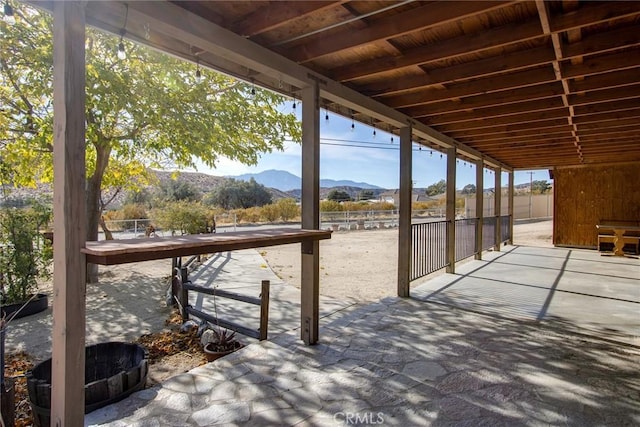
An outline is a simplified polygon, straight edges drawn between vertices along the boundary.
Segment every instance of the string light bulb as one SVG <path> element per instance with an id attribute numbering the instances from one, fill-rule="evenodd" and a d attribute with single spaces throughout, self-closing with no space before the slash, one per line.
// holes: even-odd
<path id="1" fill-rule="evenodd" d="M 196 66 L 195 79 L 196 83 L 198 84 L 202 82 L 203 78 L 200 68 L 199 62 L 199 58 L 196 62 Z"/>
<path id="2" fill-rule="evenodd" d="M 293 98 L 293 102 L 292 106 L 293 110 L 296 110 L 297 106 L 296 104 L 296 100 L 295 95 Z"/>
<path id="3" fill-rule="evenodd" d="M 430 157 L 434 156 L 433 155 L 433 150 L 430 150 Z"/>
<path id="4" fill-rule="evenodd" d="M 375 139 L 377 134 L 376 127 L 374 123 L 373 125 L 373 138 Z"/>
<path id="5" fill-rule="evenodd" d="M 255 97 L 256 93 L 255 84 L 253 78 L 252 81 L 251 95 Z"/>
<path id="6" fill-rule="evenodd" d="M 118 45 L 117 54 L 117 58 L 121 60 L 123 60 L 127 57 L 123 41 L 123 39 L 126 33 L 126 29 L 128 17 L 128 4 L 125 3 L 125 15 L 124 24 L 120 32 L 120 40 Z"/>
<path id="7" fill-rule="evenodd" d="M 16 21 L 13 8 L 12 7 L 9 3 L 9 0 L 6 0 L 4 6 L 4 14 L 3 21 L 9 25 L 13 25 Z"/>
<path id="8" fill-rule="evenodd" d="M 325 121 L 328 122 L 329 120 L 329 116 L 328 111 L 329 110 L 325 109 Z"/>
<path id="9" fill-rule="evenodd" d="M 123 60 L 125 60 L 127 56 L 126 53 L 123 41 L 123 36 L 121 36 L 120 41 L 118 45 L 117 55 L 118 59 Z"/>
<path id="10" fill-rule="evenodd" d="M 391 141 L 392 145 L 394 141 L 394 137 L 392 136 L 391 136 Z"/>

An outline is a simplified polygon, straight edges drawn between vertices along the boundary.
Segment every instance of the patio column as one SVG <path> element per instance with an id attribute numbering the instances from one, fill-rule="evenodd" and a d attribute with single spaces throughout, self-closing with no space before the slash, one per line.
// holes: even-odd
<path id="1" fill-rule="evenodd" d="M 83 424 L 84 414 L 84 370 L 85 362 L 86 270 L 85 257 L 80 251 L 85 245 L 86 234 L 85 185 L 85 15 L 84 2 L 53 2 L 53 90 L 54 124 L 53 134 L 54 192 L 53 202 L 54 224 L 54 243 L 52 359 L 51 426 L 78 426 Z"/>
<path id="2" fill-rule="evenodd" d="M 500 245 L 502 240 L 501 231 L 501 177 L 502 169 L 498 167 L 495 172 L 495 193 L 494 206 L 495 218 L 495 250 L 500 252 Z"/>
<path id="3" fill-rule="evenodd" d="M 412 195 L 412 128 L 411 125 L 400 129 L 400 175 L 399 204 L 398 270 L 398 297 L 409 297 L 410 293 L 410 274 L 412 250 L 411 227 Z"/>
<path id="4" fill-rule="evenodd" d="M 447 161 L 446 214 L 447 226 L 446 255 L 448 264 L 446 268 L 446 273 L 455 273 L 455 218 L 456 174 L 456 155 L 457 151 L 455 147 L 447 148 Z"/>
<path id="5" fill-rule="evenodd" d="M 513 245 L 514 227 L 514 173 L 513 169 L 509 174 L 509 182 L 508 186 L 509 198 L 509 210 L 508 212 L 509 216 L 509 234 L 510 238 L 508 242 L 511 245 Z"/>
<path id="6" fill-rule="evenodd" d="M 320 185 L 319 172 L 320 145 L 319 108 L 319 89 L 317 83 L 302 89 L 302 228 L 316 230 L 320 228 L 319 203 Z M 301 250 L 301 338 L 307 346 L 318 343 L 319 319 L 319 240 L 302 242 Z"/>
<path id="7" fill-rule="evenodd" d="M 484 199 L 484 190 L 483 186 L 484 170 L 484 160 L 481 158 L 476 161 L 476 219 L 477 217 L 476 227 L 475 259 L 480 260 L 482 259 L 483 233 L 483 221 Z"/>

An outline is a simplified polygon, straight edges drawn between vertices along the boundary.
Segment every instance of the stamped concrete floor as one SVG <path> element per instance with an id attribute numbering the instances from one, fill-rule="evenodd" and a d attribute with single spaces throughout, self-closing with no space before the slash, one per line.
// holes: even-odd
<path id="1" fill-rule="evenodd" d="M 582 332 L 640 346 L 640 259 L 631 257 L 604 256 L 596 251 L 564 248 L 548 248 L 521 246 L 507 246 L 500 252 L 484 252 L 482 261 L 473 260 L 456 267 L 456 274 L 443 274 L 428 280 L 412 291 L 412 298 L 429 301 L 518 320 L 537 321 L 563 328 L 578 329 Z"/>
<path id="2" fill-rule="evenodd" d="M 229 356 L 175 377 L 164 383 L 134 394 L 121 402 L 91 413 L 86 418 L 86 425 L 137 426 L 199 426 L 222 425 L 273 426 L 327 426 L 377 424 L 405 426 L 433 426 L 640 425 L 640 349 L 583 333 L 585 329 L 571 316 L 563 318 L 561 325 L 535 321 L 543 309 L 551 313 L 562 282 L 554 279 L 551 288 L 533 304 L 526 303 L 524 294 L 516 308 L 530 317 L 510 319 L 502 313 L 483 314 L 438 303 L 411 299 L 388 298 L 374 304 L 349 306 L 324 318 L 321 324 L 320 344 L 306 348 L 298 339 L 299 331 L 282 333 L 271 340 L 252 344 Z M 520 263 L 531 268 L 532 259 L 539 259 L 540 266 L 554 271 L 556 277 L 568 274 L 575 252 L 557 252 L 559 259 L 548 264 L 535 254 L 519 248 Z M 601 267 L 604 276 L 584 276 L 582 280 L 591 279 L 615 288 L 620 285 L 616 275 L 619 267 Z M 583 267 L 598 261 L 575 255 L 575 273 L 587 274 Z M 572 295 L 589 294 L 601 301 L 594 283 L 588 292 L 566 291 Z M 583 313 L 598 312 L 597 303 L 592 303 Z M 520 295 L 516 290 L 506 295 Z M 612 259 L 613 263 L 628 261 Z"/>

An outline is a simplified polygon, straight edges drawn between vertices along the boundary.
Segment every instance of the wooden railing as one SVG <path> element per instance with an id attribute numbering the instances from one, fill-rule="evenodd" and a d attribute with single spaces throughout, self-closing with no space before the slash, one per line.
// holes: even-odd
<path id="1" fill-rule="evenodd" d="M 266 340 L 268 335 L 268 320 L 270 281 L 264 279 L 261 284 L 261 292 L 259 297 L 253 297 L 215 288 L 211 288 L 195 285 L 188 279 L 188 266 L 182 266 L 174 268 L 173 283 L 177 283 L 175 290 L 175 297 L 179 305 L 184 322 L 192 315 L 200 319 L 260 340 Z M 255 305 L 260 307 L 260 323 L 257 330 L 220 317 L 211 315 L 193 307 L 189 303 L 189 293 L 190 291 L 213 296 L 215 298 L 224 298 L 239 301 L 251 305 Z M 174 259 L 174 265 L 179 265 L 180 261 Z M 191 261 L 196 257 L 192 257 Z"/>

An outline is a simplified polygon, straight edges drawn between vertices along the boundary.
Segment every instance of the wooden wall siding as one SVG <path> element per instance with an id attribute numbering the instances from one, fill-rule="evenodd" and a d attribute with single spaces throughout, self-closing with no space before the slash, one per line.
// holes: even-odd
<path id="1" fill-rule="evenodd" d="M 634 162 L 625 164 L 568 168 L 559 168 L 554 173 L 555 200 L 554 237 L 554 245 L 597 247 L 597 231 L 594 225 L 603 220 L 640 220 L 640 162 Z"/>

